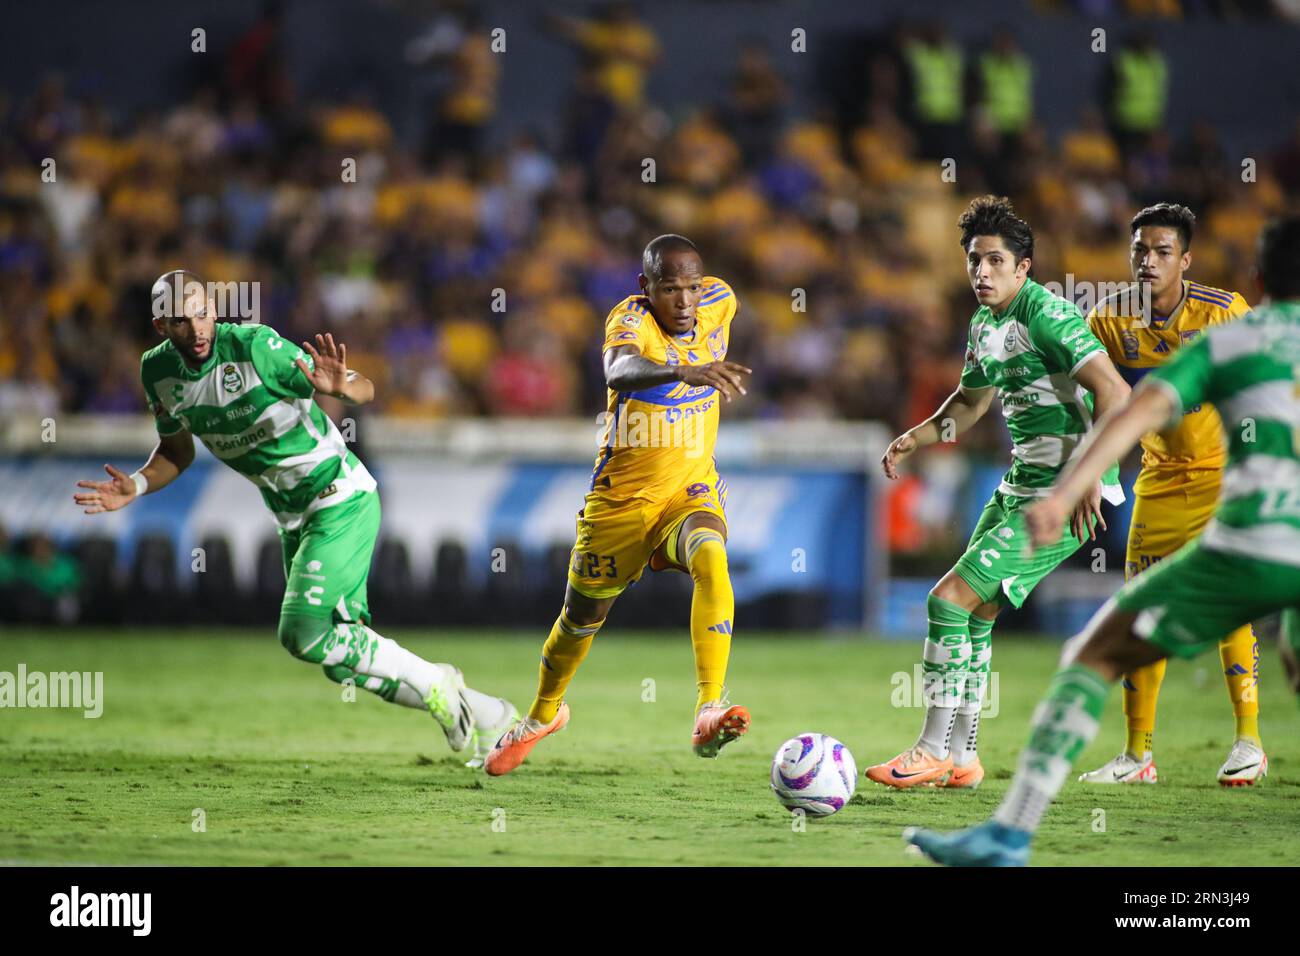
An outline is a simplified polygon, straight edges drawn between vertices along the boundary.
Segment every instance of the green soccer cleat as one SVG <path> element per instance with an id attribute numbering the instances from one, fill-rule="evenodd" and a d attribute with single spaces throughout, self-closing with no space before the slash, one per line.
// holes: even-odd
<path id="1" fill-rule="evenodd" d="M 448 664 L 438 665 L 443 674 L 443 681 L 434 684 L 424 702 L 433 718 L 443 730 L 450 748 L 455 752 L 466 750 L 475 729 L 473 713 L 465 694 L 465 682 L 460 670 Z"/>

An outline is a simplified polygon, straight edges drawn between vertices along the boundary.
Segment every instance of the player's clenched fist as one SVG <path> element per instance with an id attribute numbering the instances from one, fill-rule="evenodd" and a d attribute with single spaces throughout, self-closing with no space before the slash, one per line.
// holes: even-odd
<path id="1" fill-rule="evenodd" d="M 743 386 L 743 377 L 752 373 L 751 369 L 737 363 L 726 361 L 717 361 L 697 366 L 677 366 L 679 380 L 691 386 L 710 386 L 721 392 L 726 400 L 730 401 L 734 394 L 748 394 Z"/>
<path id="2" fill-rule="evenodd" d="M 909 432 L 898 437 L 893 440 L 882 457 L 881 464 L 885 475 L 890 479 L 898 479 L 897 464 L 917 449 L 918 443 L 914 436 Z"/>

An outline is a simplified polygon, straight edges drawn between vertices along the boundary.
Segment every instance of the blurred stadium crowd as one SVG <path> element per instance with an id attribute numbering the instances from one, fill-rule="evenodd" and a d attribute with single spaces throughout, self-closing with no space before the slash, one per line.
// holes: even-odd
<path id="1" fill-rule="evenodd" d="M 348 343 L 351 363 L 377 381 L 377 411 L 396 416 L 587 416 L 603 405 L 598 347 L 605 310 L 634 289 L 640 246 L 660 231 L 684 232 L 702 247 L 708 271 L 732 282 L 743 301 L 731 353 L 755 369 L 755 388 L 727 414 L 755 417 L 880 419 L 902 428 L 928 415 L 957 380 L 972 301 L 956 244 L 955 217 L 971 196 L 987 191 L 1010 195 L 1038 233 L 1038 278 L 1115 281 L 1127 278 L 1127 221 L 1145 203 L 1187 202 L 1200 216 L 1193 273 L 1200 282 L 1245 291 L 1253 239 L 1267 216 L 1300 199 L 1300 119 L 1276 125 L 1249 183 L 1206 121 L 1177 138 L 1166 127 L 1167 108 L 1180 89 L 1159 46 L 1158 18 L 1182 15 L 1183 3 L 1079 3 L 1156 17 L 1120 41 L 1103 87 L 1079 91 L 1078 117 L 1066 135 L 1050 138 L 1035 114 L 1035 66 L 1012 31 L 1000 28 L 979 44 L 959 44 L 937 23 L 898 23 L 861 51 L 866 84 L 850 92 L 853 110 L 797 109 L 779 50 L 739 38 L 727 46 L 731 79 L 682 110 L 666 110 L 647 97 L 647 82 L 673 58 L 632 4 L 601 4 L 589 16 L 545 15 L 552 42 L 581 52 L 565 112 L 526 131 L 494 128 L 504 59 L 491 53 L 489 29 L 470 4 L 440 3 L 403 52 L 412 74 L 433 92 L 419 141 L 403 141 L 394 122 L 364 91 L 325 102 L 297 94 L 282 54 L 283 11 L 273 3 L 222 56 L 221 70 L 154 109 L 126 115 L 51 73 L 28 98 L 0 96 L 0 416 L 143 412 L 138 372 L 140 351 L 154 343 L 147 289 L 159 273 L 182 265 L 213 281 L 258 281 L 262 319 L 296 340 L 330 329 Z M 964 447 L 1001 448 L 1001 426 L 992 415 Z M 56 162 L 54 182 L 41 178 L 47 156 Z M 342 181 L 347 159 L 355 160 L 356 182 Z M 494 290 L 504 290 L 504 311 L 493 311 Z"/>
<path id="2" fill-rule="evenodd" d="M 899 25 L 869 51 L 868 82 L 852 122 L 792 110 L 779 52 L 739 42 L 729 83 L 673 117 L 646 99 L 646 81 L 667 63 L 660 39 L 629 5 L 612 4 L 592 19 L 548 17 L 555 43 L 575 44 L 584 53 L 564 121 L 514 133 L 500 149 L 487 147 L 502 66 L 472 8 L 451 5 L 406 50 L 413 71 L 433 71 L 439 92 L 422 144 L 399 142 L 387 117 L 362 94 L 330 104 L 297 99 L 277 50 L 280 17 L 273 6 L 228 53 L 220 78 L 157 110 L 124 117 L 51 75 L 30 99 L 0 102 L 0 410 L 139 412 L 138 358 L 153 340 L 147 290 L 155 275 L 181 264 L 215 281 L 260 281 L 262 318 L 298 340 L 324 328 L 342 332 L 355 364 L 379 383 L 378 411 L 409 416 L 583 414 L 601 405 L 597 346 L 604 312 L 633 288 L 640 245 L 658 231 L 679 231 L 697 239 L 710 271 L 731 280 L 743 299 L 732 351 L 756 369 L 757 385 L 736 415 L 871 418 L 904 425 L 929 412 L 955 380 L 970 299 L 955 244 L 954 216 L 970 196 L 988 190 L 1011 195 L 1039 233 L 1038 277 L 1119 280 L 1126 276 L 1126 222 L 1141 205 L 1158 200 L 1186 201 L 1201 216 L 1194 273 L 1201 282 L 1245 289 L 1249 247 L 1264 217 L 1300 194 L 1300 123 L 1282 128 L 1250 185 L 1205 123 L 1180 142 L 1164 129 L 1166 102 L 1179 91 L 1151 34 L 1137 34 L 1117 56 L 1109 86 L 1081 98 L 1076 128 L 1053 143 L 1034 119 L 1034 67 L 1008 31 L 963 50 L 937 24 Z M 944 158 L 956 160 L 957 189 L 941 177 Z M 356 159 L 357 182 L 340 181 L 343 159 Z M 43 158 L 56 159 L 56 182 L 41 181 Z M 655 158 L 654 183 L 642 182 L 645 157 Z M 505 290 L 505 310 L 492 312 L 493 289 Z"/>

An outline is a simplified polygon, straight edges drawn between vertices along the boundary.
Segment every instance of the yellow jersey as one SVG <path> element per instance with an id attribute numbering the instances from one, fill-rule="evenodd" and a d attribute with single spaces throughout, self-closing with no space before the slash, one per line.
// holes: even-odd
<path id="1" fill-rule="evenodd" d="M 653 502 L 669 498 L 697 483 L 716 484 L 714 453 L 719 416 L 719 396 L 713 387 L 673 382 L 632 392 L 609 391 L 601 447 L 592 476 L 591 490 L 613 500 L 637 498 Z M 730 326 L 739 305 L 731 286 L 717 277 L 705 276 L 694 328 L 681 336 L 666 332 L 650 312 L 647 297 L 638 294 L 627 297 L 607 314 L 603 350 L 625 345 L 635 345 L 646 358 L 665 365 L 702 365 L 724 359 L 728 349 Z"/>
<path id="2" fill-rule="evenodd" d="M 1235 320 L 1250 312 L 1250 307 L 1240 294 L 1184 280 L 1182 300 L 1168 317 L 1153 316 L 1149 325 L 1137 313 L 1136 296 L 1124 290 L 1100 301 L 1087 317 L 1092 331 L 1104 345 L 1121 376 L 1133 387 L 1152 369 L 1165 364 L 1181 346 L 1195 340 L 1210 326 Z M 1212 471 L 1215 485 L 1226 458 L 1219 415 L 1209 403 L 1188 408 L 1180 423 L 1166 432 L 1146 434 L 1142 439 L 1142 467 L 1134 488 L 1137 495 L 1158 495 L 1185 486 L 1188 472 Z"/>

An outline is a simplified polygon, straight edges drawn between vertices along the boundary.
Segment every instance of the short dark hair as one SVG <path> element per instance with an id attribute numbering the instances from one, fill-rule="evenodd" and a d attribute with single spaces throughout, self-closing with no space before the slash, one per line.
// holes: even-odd
<path id="1" fill-rule="evenodd" d="M 1178 204 L 1163 202 L 1145 208 L 1138 212 L 1130 222 L 1130 234 L 1145 226 L 1168 227 L 1177 231 L 1184 252 L 1190 248 L 1196 224 L 1196 216 L 1188 207 Z"/>
<path id="2" fill-rule="evenodd" d="M 665 255 L 676 252 L 690 252 L 699 255 L 698 249 L 689 239 L 677 234 L 663 234 L 650 241 L 644 249 L 642 257 L 642 272 L 650 281 L 658 281 L 663 278 L 663 260 Z"/>
<path id="3" fill-rule="evenodd" d="M 980 235 L 999 236 L 1018 262 L 1026 257 L 1032 259 L 1034 252 L 1034 239 L 1031 227 L 1022 219 L 1015 215 L 1011 202 L 1007 197 L 984 195 L 973 200 L 959 218 L 957 223 L 961 231 L 961 247 L 966 250 L 973 238 Z"/>
<path id="4" fill-rule="evenodd" d="M 1264 290 L 1272 299 L 1300 299 L 1300 215 L 1290 215 L 1272 220 L 1262 230 L 1257 243 L 1256 265 Z"/>
<path id="5" fill-rule="evenodd" d="M 155 316 L 162 315 L 173 318 L 176 306 L 184 307 L 186 287 L 193 283 L 206 287 L 203 280 L 195 273 L 185 269 L 177 269 L 165 273 L 157 278 L 151 288 L 150 296 L 153 303 Z"/>

